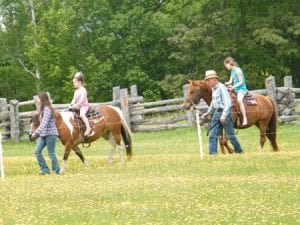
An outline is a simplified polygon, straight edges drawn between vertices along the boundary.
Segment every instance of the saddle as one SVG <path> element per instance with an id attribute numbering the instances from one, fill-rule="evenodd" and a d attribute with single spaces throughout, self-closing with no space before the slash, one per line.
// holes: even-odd
<path id="1" fill-rule="evenodd" d="M 91 127 L 92 128 L 104 118 L 104 117 L 101 111 L 98 107 L 92 107 L 90 106 L 86 114 L 86 116 L 88 119 L 89 123 Z M 69 111 L 73 112 L 74 120 L 75 121 L 74 126 L 75 128 L 79 128 L 79 129 L 83 137 L 83 133 L 87 130 L 86 129 L 85 123 L 82 120 L 80 116 L 80 110 L 78 109 L 70 109 Z"/>
<path id="2" fill-rule="evenodd" d="M 240 110 L 239 103 L 238 105 L 237 99 L 237 95 L 235 92 L 231 91 L 230 90 L 230 94 L 232 105 L 232 118 L 234 122 L 234 126 L 238 128 L 239 128 L 243 121 L 243 116 Z M 257 104 L 257 100 L 247 91 L 246 95 L 244 97 L 243 102 L 246 112 L 247 112 L 248 105 L 249 106 L 256 106 Z"/>

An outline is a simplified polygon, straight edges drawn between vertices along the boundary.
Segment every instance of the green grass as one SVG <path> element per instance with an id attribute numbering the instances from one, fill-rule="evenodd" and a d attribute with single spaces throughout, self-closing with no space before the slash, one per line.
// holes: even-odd
<path id="1" fill-rule="evenodd" d="M 69 159 L 65 175 L 38 176 L 38 166 L 33 154 L 35 144 L 24 141 L 18 144 L 4 142 L 4 150 L 6 177 L 5 181 L 0 181 L 0 224 L 300 224 L 300 195 L 299 191 L 300 157 L 300 126 L 283 125 L 279 127 L 278 141 L 281 151 L 277 153 L 272 152 L 268 142 L 262 153 L 258 153 L 259 134 L 256 128 L 239 131 L 238 137 L 245 151 L 243 155 L 220 155 L 216 157 L 207 156 L 208 146 L 207 138 L 203 129 L 203 136 L 205 155 L 203 160 L 199 160 L 199 154 L 196 129 L 182 129 L 153 133 L 144 133 L 134 134 L 133 139 L 135 156 L 131 162 L 121 165 L 116 154 L 116 162 L 111 165 L 106 162 L 107 155 L 110 148 L 109 144 L 103 140 L 95 142 L 90 148 L 82 150 L 91 164 L 85 169 L 73 152 Z M 58 156 L 61 162 L 63 152 L 62 144 L 58 143 L 57 148 Z"/>

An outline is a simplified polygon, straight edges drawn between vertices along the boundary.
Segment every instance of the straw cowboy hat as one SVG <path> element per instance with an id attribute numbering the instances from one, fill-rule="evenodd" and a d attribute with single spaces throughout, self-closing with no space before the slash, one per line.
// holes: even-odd
<path id="1" fill-rule="evenodd" d="M 215 78 L 218 79 L 218 77 L 215 71 L 213 70 L 207 70 L 205 73 L 205 80 L 207 80 L 211 78 Z"/>

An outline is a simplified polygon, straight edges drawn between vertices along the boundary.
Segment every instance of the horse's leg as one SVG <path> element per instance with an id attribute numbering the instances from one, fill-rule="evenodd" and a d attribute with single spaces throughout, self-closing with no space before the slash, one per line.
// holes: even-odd
<path id="1" fill-rule="evenodd" d="M 116 147 L 116 142 L 112 134 L 109 134 L 109 138 L 108 139 L 111 144 L 112 147 L 110 152 L 109 154 L 108 161 L 109 163 L 113 163 L 114 159 L 113 159 Z"/>
<path id="2" fill-rule="evenodd" d="M 73 146 L 72 148 L 75 152 L 76 154 L 80 159 L 86 167 L 90 165 L 89 164 L 88 162 L 83 155 L 79 147 L 77 146 Z"/>
<path id="3" fill-rule="evenodd" d="M 266 137 L 267 123 L 265 120 L 261 120 L 258 122 L 258 126 L 260 130 L 260 145 L 259 152 L 261 153 L 263 149 L 264 145 L 266 141 Z"/>
<path id="4" fill-rule="evenodd" d="M 222 141 L 223 146 L 225 146 L 226 150 L 227 148 L 228 153 L 233 154 L 234 153 L 234 149 L 228 144 L 228 140 L 226 136 L 224 135 L 223 134 Z"/>
<path id="5" fill-rule="evenodd" d="M 123 154 L 123 147 L 121 145 L 121 131 L 119 130 L 116 131 L 116 129 L 114 130 L 112 130 L 111 133 L 114 139 L 116 144 L 119 145 L 120 156 L 120 160 L 123 165 L 125 162 Z"/>
<path id="6" fill-rule="evenodd" d="M 222 128 L 219 135 L 219 142 L 221 149 L 221 151 L 224 155 L 225 153 L 224 145 L 226 149 L 227 149 L 228 153 L 233 154 L 234 151 L 233 148 L 231 148 L 228 144 L 228 140 L 226 136 L 226 134 L 225 136 Z"/>
<path id="7" fill-rule="evenodd" d="M 122 144 L 119 145 L 120 160 L 122 164 L 126 164 L 125 163 L 124 157 L 123 150 L 125 146 Z"/>
<path id="8" fill-rule="evenodd" d="M 63 174 L 65 173 L 66 163 L 67 165 L 67 160 L 69 156 L 70 152 L 72 148 L 72 145 L 70 144 L 66 144 L 65 146 L 65 150 L 62 163 L 61 170 L 60 168 L 60 173 Z"/>
<path id="9" fill-rule="evenodd" d="M 224 140 L 223 129 L 221 129 L 219 135 L 219 143 L 222 154 L 225 154 L 224 145 Z"/>

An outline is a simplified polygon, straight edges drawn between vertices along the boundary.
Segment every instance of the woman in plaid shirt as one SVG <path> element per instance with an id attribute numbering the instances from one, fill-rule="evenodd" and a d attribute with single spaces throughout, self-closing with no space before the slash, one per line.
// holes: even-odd
<path id="1" fill-rule="evenodd" d="M 58 135 L 58 131 L 56 127 L 55 121 L 54 110 L 48 96 L 46 92 L 40 92 L 38 95 L 41 117 L 41 122 L 38 128 L 34 132 L 31 136 L 33 140 L 39 136 L 40 137 L 36 145 L 35 154 L 40 167 L 41 175 L 49 174 L 50 172 L 49 167 L 48 167 L 42 154 L 42 151 L 46 145 L 47 147 L 49 156 L 51 160 L 52 165 L 52 169 L 54 173 L 59 174 L 59 167 L 57 157 L 55 152 L 55 148 L 56 142 Z"/>

